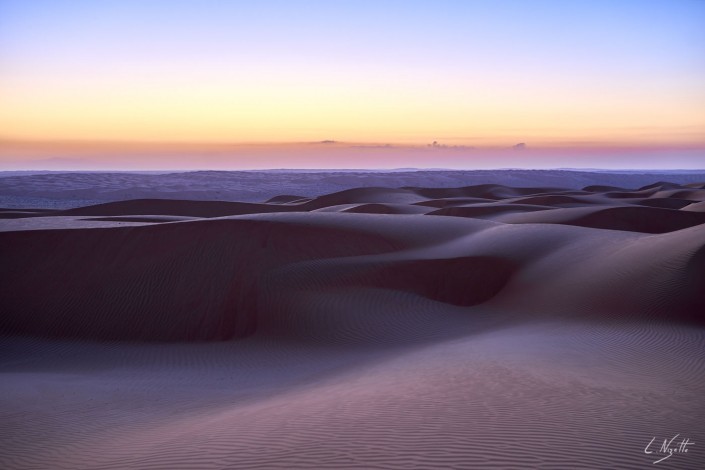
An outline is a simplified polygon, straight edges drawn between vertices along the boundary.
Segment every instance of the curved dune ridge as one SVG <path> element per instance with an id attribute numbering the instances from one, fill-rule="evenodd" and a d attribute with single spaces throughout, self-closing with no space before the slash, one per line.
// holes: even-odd
<path id="1" fill-rule="evenodd" d="M 632 192 L 601 187 L 602 193 L 553 190 L 549 188 L 513 188 L 494 184 L 460 188 L 358 188 L 299 202 L 299 196 L 286 196 L 276 203 L 248 204 L 214 201 L 132 200 L 63 211 L 32 213 L 26 222 L 40 224 L 59 218 L 64 226 L 75 216 L 83 223 L 102 223 L 101 229 L 45 230 L 12 230 L 0 233 L 0 289 L 5 313 L 0 320 L 2 330 L 15 334 L 96 339 L 173 341 L 227 339 L 252 335 L 259 321 L 272 313 L 259 307 L 265 280 L 271 271 L 300 262 L 329 259 L 343 273 L 350 258 L 377 255 L 371 262 L 382 266 L 357 275 L 368 288 L 402 291 L 445 304 L 468 306 L 493 300 L 520 305 L 530 311 L 533 301 L 547 312 L 565 294 L 576 310 L 607 311 L 617 304 L 623 317 L 642 310 L 640 300 L 662 291 L 660 300 L 647 309 L 647 314 L 699 322 L 702 317 L 693 313 L 703 303 L 698 274 L 687 274 L 687 282 L 671 281 L 691 270 L 685 257 L 675 258 L 675 252 L 696 252 L 702 247 L 703 211 L 642 206 L 643 198 L 668 193 L 680 202 L 684 190 L 692 195 L 700 190 L 659 182 Z M 626 272 L 626 283 L 640 284 L 635 274 L 639 267 L 671 273 L 642 295 L 617 295 L 615 301 L 604 300 L 612 289 L 611 272 Z M 599 266 L 590 272 L 596 277 L 555 295 L 535 279 L 554 275 L 558 281 L 584 271 L 598 259 Z M 618 252 L 638 246 L 640 252 L 618 263 L 605 249 L 615 244 Z M 548 253 L 540 257 L 513 256 L 519 246 L 532 246 L 533 253 Z M 548 224 L 610 230 L 600 232 L 559 229 Z M 651 266 L 663 256 L 652 248 L 668 244 L 661 268 Z M 684 238 L 680 233 L 691 227 L 693 235 L 685 243 L 667 242 Z M 570 252 L 571 264 L 560 262 L 560 251 Z M 557 244 L 547 241 L 557 235 L 567 240 Z M 538 301 L 547 289 L 550 302 Z M 634 201 L 638 204 L 608 204 L 614 201 Z M 538 267 L 549 274 L 531 275 Z M 661 239 L 642 234 L 663 234 Z M 681 292 L 683 284 L 694 286 Z M 118 226 L 138 222 L 138 226 Z"/>
<path id="2" fill-rule="evenodd" d="M 583 189 L 521 188 L 493 184 L 456 188 L 359 188 L 317 197 L 286 195 L 260 203 L 146 199 L 115 202 L 62 211 L 9 210 L 0 227 L 0 468 L 6 469 L 435 468 L 652 468 L 662 441 L 677 434 L 696 443 L 687 453 L 675 453 L 656 466 L 667 468 L 705 468 L 705 410 L 705 219 L 703 185 L 659 182 L 637 189 L 592 186 Z M 659 443 L 653 455 L 643 451 L 654 436 Z"/>
<path id="3" fill-rule="evenodd" d="M 13 218 L 51 216 L 131 217 L 122 220 L 144 222 L 173 221 L 168 219 L 140 219 L 133 216 L 175 216 L 207 218 L 264 213 L 283 212 L 339 211 L 384 214 L 423 214 L 486 218 L 504 212 L 520 213 L 537 212 L 531 215 L 501 219 L 506 223 L 551 223 L 650 233 L 664 233 L 704 223 L 705 219 L 699 206 L 705 199 L 705 192 L 698 184 L 680 185 L 664 182 L 658 182 L 633 191 L 622 188 L 599 186 L 589 186 L 580 191 L 552 188 L 515 188 L 494 184 L 479 185 L 459 188 L 357 188 L 312 198 L 287 195 L 274 197 L 263 203 L 249 203 L 218 201 L 198 201 L 167 199 L 141 199 L 106 203 L 61 211 L 17 210 L 2 210 L 0 218 Z M 567 209 L 562 212 L 555 212 L 550 209 Z M 426 211 L 423 207 L 436 208 Z"/>

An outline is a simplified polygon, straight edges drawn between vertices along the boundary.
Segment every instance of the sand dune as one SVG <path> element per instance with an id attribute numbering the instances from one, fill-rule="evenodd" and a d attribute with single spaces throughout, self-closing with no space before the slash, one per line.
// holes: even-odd
<path id="1" fill-rule="evenodd" d="M 478 203 L 480 204 L 446 207 L 429 213 L 429 215 L 438 215 L 464 217 L 479 218 L 486 218 L 505 213 L 519 213 L 550 210 L 553 207 L 545 206 L 541 206 L 529 204 L 514 204 L 516 203 L 506 204 L 498 203 L 488 204 Z"/>
<path id="2" fill-rule="evenodd" d="M 705 454 L 697 446 L 705 440 L 705 225 L 702 186 L 659 182 L 634 190 L 611 187 L 559 188 L 549 187 L 517 188 L 496 184 L 450 188 L 357 188 L 324 195 L 274 197 L 263 203 L 142 199 L 100 204 L 62 211 L 9 210 L 0 224 L 0 467 L 9 469 L 344 468 L 652 468 L 657 455 L 643 452 L 650 440 L 683 436 L 696 443 L 687 454 L 673 453 L 658 468 L 704 468 Z"/>
<path id="3" fill-rule="evenodd" d="M 604 229 L 621 230 L 648 233 L 664 233 L 698 225 L 705 223 L 705 216 L 699 213 L 649 207 L 609 207 L 603 208 L 579 207 L 577 208 L 563 208 L 540 212 L 534 211 L 527 213 L 508 215 L 500 220 L 506 223 L 550 223 L 572 225 Z"/>
<path id="4" fill-rule="evenodd" d="M 310 199 L 305 197 L 292 195 L 280 195 L 271 198 L 265 202 L 267 203 L 276 204 L 281 204 L 294 203 L 303 201 L 307 201 Z"/>
<path id="5" fill-rule="evenodd" d="M 46 215 L 54 211 L 50 210 L 34 209 L 10 209 L 0 208 L 0 219 L 7 219 L 24 218 L 33 216 L 37 216 Z"/>
<path id="6" fill-rule="evenodd" d="M 361 204 L 345 209 L 344 212 L 359 213 L 384 214 L 424 214 L 430 212 L 430 210 L 416 205 L 400 204 L 391 204 L 387 203 L 383 204 L 375 203 L 370 203 L 368 204 Z"/>
<path id="7" fill-rule="evenodd" d="M 437 208 L 442 208 L 456 206 L 460 206 L 469 204 L 482 203 L 495 202 L 491 199 L 471 197 L 447 197 L 444 198 L 425 200 L 415 203 L 415 205 Z"/>
<path id="8" fill-rule="evenodd" d="M 701 201 L 703 202 L 697 202 L 691 203 L 683 207 L 682 206 L 682 210 L 686 211 L 705 212 L 705 201 Z"/>
<path id="9" fill-rule="evenodd" d="M 631 200 L 630 203 L 637 205 L 651 207 L 663 208 L 668 209 L 681 209 L 694 203 L 690 200 L 680 199 L 677 198 L 663 197 L 662 198 L 650 199 L 652 198 L 637 199 Z"/>
<path id="10" fill-rule="evenodd" d="M 575 193 L 571 194 L 561 193 L 563 194 L 553 194 L 534 196 L 516 198 L 511 200 L 505 201 L 514 204 L 524 204 L 544 206 L 570 207 L 594 204 L 606 204 L 610 202 L 604 201 L 601 196 L 588 193 L 588 197 L 581 194 L 575 195 Z"/>
<path id="11" fill-rule="evenodd" d="M 484 184 L 508 185 L 514 187 L 565 187 L 573 190 L 589 186 L 604 186 L 619 191 L 651 184 L 655 181 L 666 180 L 697 190 L 695 185 L 702 183 L 705 171 L 663 172 L 620 172 L 553 170 L 410 170 L 401 171 L 323 171 L 319 170 L 243 171 L 203 171 L 150 174 L 124 172 L 120 173 L 99 173 L 95 172 L 28 174 L 19 175 L 12 172 L 0 172 L 0 207 L 27 208 L 31 207 L 65 209 L 107 202 L 114 202 L 135 199 L 168 199 L 216 201 L 255 202 L 266 201 L 284 194 L 301 195 L 309 198 L 361 187 L 401 188 L 406 187 L 456 188 Z"/>
<path id="12" fill-rule="evenodd" d="M 217 217 L 231 215 L 274 212 L 282 212 L 287 210 L 286 206 L 263 204 L 216 201 L 199 201 L 156 199 L 148 199 L 144 200 L 134 200 L 113 202 L 55 212 L 54 215 L 77 216 L 110 216 L 133 215 L 167 215 L 201 217 Z"/>

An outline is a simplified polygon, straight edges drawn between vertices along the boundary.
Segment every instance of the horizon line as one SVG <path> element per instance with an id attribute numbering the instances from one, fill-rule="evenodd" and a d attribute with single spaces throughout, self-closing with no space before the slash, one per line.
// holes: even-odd
<path id="1" fill-rule="evenodd" d="M 128 169 L 16 169 L 10 170 L 0 169 L 0 173 L 135 173 L 182 173 L 215 172 L 225 173 L 234 172 L 374 172 L 378 173 L 389 172 L 447 171 L 454 172 L 479 172 L 502 171 L 539 171 L 594 172 L 648 172 L 652 173 L 665 172 L 672 172 L 705 173 L 705 168 L 611 168 L 589 167 L 553 167 L 541 168 L 519 167 L 471 168 L 404 167 L 392 168 L 302 168 L 292 167 L 290 168 L 227 169 L 204 168 L 198 169 L 171 169 L 167 168 L 150 170 Z"/>
<path id="2" fill-rule="evenodd" d="M 418 149 L 423 148 L 477 150 L 510 150 L 519 146 L 526 150 L 589 149 L 619 150 L 632 149 L 705 149 L 705 142 L 641 142 L 630 140 L 591 140 L 581 139 L 548 141 L 541 139 L 534 143 L 529 139 L 514 139 L 501 142 L 495 140 L 491 143 L 471 143 L 472 138 L 464 140 L 439 137 L 429 141 L 380 141 L 323 139 L 317 140 L 268 141 L 262 140 L 189 140 L 167 139 L 93 139 L 71 138 L 25 138 L 0 135 L 0 145 L 42 146 L 48 145 L 108 146 L 183 147 L 261 147 L 316 146 L 327 148 L 357 148 L 355 147 L 402 149 L 407 148 Z"/>

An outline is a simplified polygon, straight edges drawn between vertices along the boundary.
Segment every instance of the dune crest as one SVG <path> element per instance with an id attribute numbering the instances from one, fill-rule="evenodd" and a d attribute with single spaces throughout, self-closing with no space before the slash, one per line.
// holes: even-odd
<path id="1" fill-rule="evenodd" d="M 518 188 L 497 184 L 444 188 L 356 188 L 324 195 L 275 197 L 260 203 L 150 199 L 118 201 L 65 210 L 8 209 L 0 212 L 0 397 L 0 467 L 11 469 L 56 468 L 88 469 L 261 468 L 651 468 L 654 458 L 642 451 L 652 438 L 680 433 L 698 442 L 705 440 L 705 361 L 705 216 L 702 186 L 659 182 L 634 190 L 596 185 L 579 190 L 548 187 Z M 672 468 L 703 468 L 705 457 L 696 451 L 671 457 Z"/>

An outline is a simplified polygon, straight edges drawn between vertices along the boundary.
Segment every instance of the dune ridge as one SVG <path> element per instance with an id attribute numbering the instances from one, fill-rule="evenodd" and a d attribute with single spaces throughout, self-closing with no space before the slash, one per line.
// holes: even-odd
<path id="1" fill-rule="evenodd" d="M 356 188 L 324 195 L 286 195 L 255 203 L 153 199 L 117 201 L 64 210 L 7 210 L 0 224 L 0 467 L 9 469 L 438 468 L 651 468 L 656 457 L 643 452 L 650 439 L 681 435 L 699 443 L 705 439 L 705 230 L 703 185 L 661 181 L 633 190 L 613 186 L 520 188 L 496 184 L 446 188 Z M 695 446 L 688 454 L 674 454 L 658 466 L 668 468 L 703 468 L 705 454 Z"/>
<path id="2" fill-rule="evenodd" d="M 555 309 L 564 293 L 575 311 L 608 312 L 616 304 L 621 315 L 656 313 L 674 320 L 702 321 L 702 270 L 699 266 L 705 238 L 703 212 L 629 204 L 644 197 L 681 200 L 683 186 L 662 182 L 634 191 L 576 192 L 552 188 L 515 188 L 493 184 L 459 188 L 359 188 L 305 200 L 286 198 L 287 203 L 244 204 L 215 201 L 137 200 L 101 204 L 72 210 L 32 212 L 28 222 L 76 217 L 84 223 L 103 222 L 100 229 L 0 231 L 0 289 L 6 314 L 0 319 L 0 329 L 14 334 L 124 340 L 220 340 L 248 336 L 256 331 L 259 318 L 271 315 L 260 308 L 263 286 L 271 272 L 318 260 L 334 264 L 321 289 L 347 271 L 360 271 L 343 277 L 350 286 L 401 291 L 450 305 L 467 306 L 492 301 L 521 305 L 528 312 L 536 302 L 544 313 Z M 556 294 L 549 287 L 586 272 L 596 279 L 582 280 Z M 651 276 L 650 288 L 630 296 L 626 286 L 643 284 L 645 276 Z M 627 291 L 608 300 L 615 285 L 624 285 Z M 305 279 L 316 278 L 316 273 L 290 274 Z M 119 226 L 126 222 L 140 222 L 135 226 Z"/>

